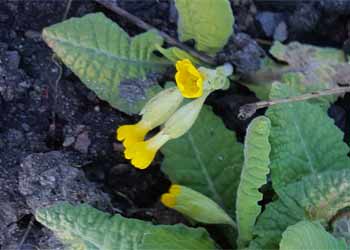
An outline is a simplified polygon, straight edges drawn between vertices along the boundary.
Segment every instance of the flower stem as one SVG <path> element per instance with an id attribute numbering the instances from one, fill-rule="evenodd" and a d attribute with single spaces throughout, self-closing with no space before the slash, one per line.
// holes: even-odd
<path id="1" fill-rule="evenodd" d="M 302 101 L 317 98 L 324 96 L 325 96 L 350 92 L 350 86 L 345 86 L 347 87 L 336 87 L 334 88 L 317 91 L 316 91 L 302 95 L 290 97 L 289 98 L 277 99 L 273 100 L 261 101 L 254 103 L 247 104 L 240 107 L 239 113 L 238 115 L 239 119 L 244 120 L 251 117 L 255 112 L 259 109 L 265 108 L 273 105 L 287 103 Z"/>

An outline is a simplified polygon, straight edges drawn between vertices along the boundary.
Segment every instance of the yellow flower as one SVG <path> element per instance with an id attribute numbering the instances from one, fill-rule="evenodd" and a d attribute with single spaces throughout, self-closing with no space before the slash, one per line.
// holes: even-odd
<path id="1" fill-rule="evenodd" d="M 120 126 L 117 130 L 117 140 L 122 141 L 123 141 L 123 143 L 124 147 L 128 147 L 133 144 L 140 141 L 143 141 L 145 136 L 148 132 L 148 131 L 152 129 L 149 125 L 141 120 L 141 121 L 135 124 L 131 125 L 124 125 Z"/>
<path id="2" fill-rule="evenodd" d="M 169 136 L 161 132 L 159 132 L 159 133 L 150 139 L 149 140 L 137 142 L 127 147 L 126 148 L 124 154 L 126 159 L 132 160 L 131 161 L 132 165 L 136 167 L 136 168 L 143 169 L 147 168 L 151 163 L 153 160 L 157 152 L 170 138 Z"/>
<path id="3" fill-rule="evenodd" d="M 183 59 L 185 60 L 181 60 L 177 61 L 176 66 L 177 72 L 175 75 L 175 77 L 178 88 L 184 97 L 189 98 L 196 98 L 202 96 L 203 92 L 203 85 L 204 77 L 196 68 L 191 62 L 189 59 Z"/>
<path id="4" fill-rule="evenodd" d="M 189 130 L 197 118 L 207 94 L 206 94 L 201 97 L 188 103 L 177 110 L 168 120 L 160 132 L 149 140 L 143 141 L 139 140 L 132 143 L 128 143 L 124 152 L 125 158 L 131 160 L 131 162 L 136 168 L 143 169 L 147 168 L 153 160 L 157 152 L 168 140 L 177 138 L 181 136 Z"/>

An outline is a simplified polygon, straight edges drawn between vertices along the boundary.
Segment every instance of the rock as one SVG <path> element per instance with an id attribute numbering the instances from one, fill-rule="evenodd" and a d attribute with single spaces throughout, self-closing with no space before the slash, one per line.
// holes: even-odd
<path id="1" fill-rule="evenodd" d="M 6 55 L 6 59 L 8 60 L 8 65 L 10 69 L 17 69 L 19 67 L 20 61 L 20 57 L 17 51 L 8 51 L 4 54 Z"/>
<path id="2" fill-rule="evenodd" d="M 259 12 L 256 17 L 257 20 L 260 24 L 262 29 L 267 37 L 272 37 L 278 25 L 282 22 L 283 22 L 284 18 L 283 14 L 279 13 L 269 12 L 270 11 L 266 11 L 262 12 Z"/>
<path id="3" fill-rule="evenodd" d="M 295 33 L 299 33 L 312 32 L 316 27 L 319 21 L 321 16 L 321 12 L 320 9 L 315 6 L 314 2 L 310 2 L 306 3 L 303 3 L 299 4 L 293 14 L 289 16 L 288 21 L 289 32 L 292 34 Z"/>
<path id="4" fill-rule="evenodd" d="M 63 147 L 68 147 L 72 145 L 73 145 L 74 141 L 75 143 L 75 138 L 73 136 L 69 136 L 65 138 L 63 144 L 62 143 Z"/>
<path id="5" fill-rule="evenodd" d="M 321 6 L 323 10 L 326 14 L 335 15 L 335 14 L 346 15 L 350 14 L 350 1 L 344 0 L 321 0 L 320 3 Z"/>
<path id="6" fill-rule="evenodd" d="M 75 149 L 82 153 L 86 154 L 88 153 L 88 149 L 91 143 L 91 140 L 90 140 L 88 131 L 83 131 L 83 132 L 79 134 L 74 145 L 74 149 Z"/>
<path id="7" fill-rule="evenodd" d="M 49 206 L 61 201 L 67 201 L 73 203 L 79 203 L 84 202 L 106 211 L 110 203 L 108 196 L 104 193 L 93 183 L 87 180 L 82 170 L 74 167 L 78 163 L 75 158 L 68 154 L 57 151 L 53 151 L 46 153 L 31 154 L 24 159 L 21 164 L 21 170 L 19 174 L 19 191 L 25 198 L 27 204 L 34 213 L 39 208 Z"/>
<path id="8" fill-rule="evenodd" d="M 236 33 L 231 39 L 225 47 L 224 50 L 217 55 L 217 61 L 221 64 L 228 62 L 234 65 L 237 72 L 241 74 L 247 74 L 252 73 L 260 69 L 261 60 L 265 55 L 264 50 L 248 35 L 244 33 Z"/>
<path id="9" fill-rule="evenodd" d="M 278 41 L 282 42 L 286 40 L 287 40 L 288 36 L 287 26 L 285 22 L 283 21 L 280 23 L 279 23 L 275 30 L 273 35 L 273 39 Z"/>

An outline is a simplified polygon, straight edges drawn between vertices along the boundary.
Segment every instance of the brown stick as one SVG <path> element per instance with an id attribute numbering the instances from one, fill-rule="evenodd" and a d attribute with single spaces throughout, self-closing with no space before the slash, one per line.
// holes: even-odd
<path id="1" fill-rule="evenodd" d="M 214 58 L 210 56 L 203 54 L 184 44 L 173 38 L 164 32 L 159 30 L 137 17 L 133 15 L 121 8 L 112 3 L 114 2 L 113 1 L 105 0 L 94 0 L 98 3 L 102 5 L 108 9 L 123 17 L 127 19 L 132 23 L 141 28 L 145 30 L 149 30 L 153 29 L 157 31 L 159 35 L 163 37 L 166 42 L 170 44 L 178 47 L 184 50 L 193 56 L 198 58 L 204 62 L 210 65 L 216 65 L 216 62 Z"/>
<path id="2" fill-rule="evenodd" d="M 294 102 L 303 101 L 320 97 L 325 96 L 344 93 L 346 92 L 350 92 L 350 86 L 345 86 L 347 87 L 337 87 L 329 89 L 318 91 L 313 92 L 298 96 L 287 98 L 271 100 L 266 101 L 262 101 L 254 103 L 247 104 L 240 107 L 239 113 L 238 115 L 239 119 L 244 120 L 251 117 L 255 112 L 259 109 L 265 108 L 273 105 Z"/>
<path id="3" fill-rule="evenodd" d="M 71 8 L 72 0 L 67 0 L 67 3 L 65 11 L 62 18 L 62 21 L 66 20 L 67 17 L 70 9 Z"/>

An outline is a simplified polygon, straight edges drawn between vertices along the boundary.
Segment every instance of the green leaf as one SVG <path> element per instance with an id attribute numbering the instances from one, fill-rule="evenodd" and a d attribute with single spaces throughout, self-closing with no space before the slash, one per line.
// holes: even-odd
<path id="1" fill-rule="evenodd" d="M 187 227 L 183 225 L 177 224 L 179 225 L 166 225 L 152 226 L 152 230 L 144 235 L 144 239 L 142 244 L 139 249 L 142 250 L 163 250 L 167 249 L 176 250 L 212 250 L 216 249 L 214 241 L 210 237 L 206 231 L 202 228 L 198 228 L 196 229 Z"/>
<path id="2" fill-rule="evenodd" d="M 347 155 L 349 148 L 343 141 L 343 133 L 335 126 L 334 122 L 320 106 L 303 101 L 275 105 L 270 107 L 267 113 L 272 125 L 271 130 L 270 141 L 272 150 L 270 155 L 272 182 L 274 188 L 278 189 L 288 184 L 299 180 L 304 176 L 311 175 L 315 175 L 322 171 L 342 169 L 350 166 L 350 161 Z M 271 99 L 280 98 L 299 95 L 299 93 L 285 84 L 277 83 L 273 85 L 271 92 Z"/>
<path id="3" fill-rule="evenodd" d="M 212 199 L 228 212 L 230 215 L 234 215 L 234 203 L 243 161 L 243 148 L 241 144 L 237 142 L 234 132 L 227 129 L 224 124 L 212 111 L 208 106 L 204 106 L 197 120 L 191 129 L 183 136 L 178 139 L 168 142 L 161 150 L 165 157 L 162 168 L 165 173 L 169 176 L 172 182 L 189 187 L 204 194 Z"/>
<path id="4" fill-rule="evenodd" d="M 278 245 L 281 238 L 282 234 L 287 227 L 296 223 L 302 220 L 319 221 L 326 226 L 330 220 L 336 215 L 338 211 L 350 205 L 350 169 L 344 170 L 331 170 L 315 175 L 304 177 L 301 181 L 290 184 L 283 188 L 277 191 L 279 199 L 277 201 L 270 203 L 259 217 L 257 223 L 254 228 L 255 240 L 251 242 L 250 247 L 253 249 L 278 249 Z"/>
<path id="5" fill-rule="evenodd" d="M 282 82 L 292 88 L 297 90 L 299 95 L 307 93 L 316 92 L 323 89 L 325 85 L 321 83 L 315 83 L 311 85 L 304 85 L 303 82 L 305 78 L 303 74 L 299 72 L 297 73 L 286 73 L 282 76 L 281 81 Z M 331 103 L 333 103 L 338 97 L 335 95 L 331 95 L 327 96 L 323 96 L 321 97 L 308 100 L 309 104 L 310 103 L 316 104 L 319 105 L 326 113 L 329 108 Z"/>
<path id="6" fill-rule="evenodd" d="M 224 47 L 233 31 L 234 17 L 228 0 L 175 0 L 175 4 L 179 14 L 178 25 L 178 31 L 180 40 L 183 41 L 194 39 L 196 43 L 196 47 L 199 51 L 203 51 L 208 53 L 213 54 L 219 51 Z"/>
<path id="7" fill-rule="evenodd" d="M 49 208 L 39 209 L 36 214 L 36 219 L 45 226 L 54 231 L 61 240 L 72 249 L 91 250 L 136 250 L 167 249 L 174 249 L 203 250 L 201 249 L 211 250 L 215 249 L 214 243 L 209 237 L 208 233 L 203 229 L 193 229 L 182 225 L 164 226 L 155 226 L 150 223 L 135 219 L 128 219 L 118 215 L 111 215 L 97 210 L 87 205 L 83 205 L 73 206 L 67 203 L 63 203 Z"/>
<path id="8" fill-rule="evenodd" d="M 288 227 L 286 231 L 283 233 L 281 242 L 280 243 L 280 250 L 308 250 L 312 249 L 323 250 L 346 250 L 347 248 L 345 241 L 336 239 L 323 228 L 323 226 L 318 223 L 314 223 L 307 221 L 301 221 L 294 225 Z"/>
<path id="9" fill-rule="evenodd" d="M 205 65 L 205 64 L 195 57 L 191 55 L 185 51 L 176 47 L 167 48 L 167 49 L 160 47 L 162 46 L 157 46 L 157 50 L 169 60 L 174 63 L 175 63 L 179 60 L 186 59 L 190 59 L 191 62 L 198 66 L 200 66 Z"/>
<path id="10" fill-rule="evenodd" d="M 155 31 L 149 31 L 136 36 L 132 38 L 115 23 L 108 19 L 102 13 L 98 14 L 90 14 L 80 18 L 73 18 L 63 22 L 44 29 L 43 33 L 43 37 L 46 42 L 68 67 L 83 81 L 86 86 L 92 90 L 102 99 L 108 102 L 114 107 L 128 113 L 138 113 L 141 109 L 144 103 L 160 89 L 155 80 L 146 79 L 150 74 L 163 72 L 170 63 L 152 53 L 155 49 L 163 43 L 162 39 Z"/>
<path id="11" fill-rule="evenodd" d="M 236 210 L 236 215 L 239 234 L 238 245 L 242 247 L 247 245 L 252 238 L 252 230 L 257 217 L 261 213 L 261 208 L 258 204 L 258 201 L 262 200 L 263 196 L 258 189 L 267 182 L 267 175 L 269 172 L 269 156 L 271 148 L 269 143 L 270 123 L 269 119 L 261 115 L 253 120 L 248 127 L 244 147 L 244 163 L 237 193 Z"/>

